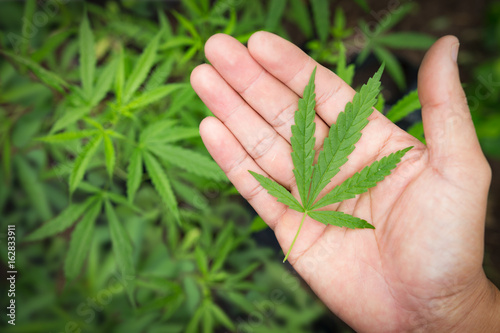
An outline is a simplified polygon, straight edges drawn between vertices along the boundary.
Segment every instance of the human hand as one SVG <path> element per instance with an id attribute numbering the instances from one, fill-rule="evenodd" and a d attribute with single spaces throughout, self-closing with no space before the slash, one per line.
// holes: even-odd
<path id="1" fill-rule="evenodd" d="M 419 90 L 427 147 L 399 128 L 377 111 L 372 114 L 354 151 L 326 190 L 330 189 L 375 160 L 398 150 L 413 146 L 392 174 L 368 192 L 328 208 L 345 212 L 364 219 L 377 229 L 354 230 L 324 225 L 308 217 L 289 257 L 290 263 L 328 307 L 357 331 L 384 332 L 421 331 L 470 331 L 483 328 L 490 329 L 499 321 L 498 301 L 500 293 L 486 278 L 482 268 L 485 212 L 491 171 L 479 145 L 455 63 L 458 41 L 455 37 L 448 36 L 439 40 L 427 53 L 419 73 Z M 294 181 L 290 141 L 294 113 L 303 90 L 314 67 L 318 66 L 316 77 L 316 152 L 320 149 L 329 127 L 356 92 L 332 72 L 318 64 L 294 45 L 270 33 L 258 32 L 250 38 L 247 48 L 228 35 L 215 35 L 208 40 L 205 47 L 206 56 L 212 65 L 202 64 L 194 70 L 191 77 L 192 86 L 216 117 L 205 118 L 200 126 L 200 132 L 206 147 L 234 185 L 273 230 L 284 252 L 288 250 L 301 220 L 301 214 L 288 208 L 266 192 L 250 174 L 249 170 L 271 177 L 299 197 Z"/>

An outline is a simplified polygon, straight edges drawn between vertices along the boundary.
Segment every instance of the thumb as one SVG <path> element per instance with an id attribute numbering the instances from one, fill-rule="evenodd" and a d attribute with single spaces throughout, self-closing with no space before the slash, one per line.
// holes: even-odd
<path id="1" fill-rule="evenodd" d="M 446 36 L 439 39 L 428 51 L 425 56 L 419 71 L 418 84 L 419 97 L 422 107 L 422 115 L 425 135 L 429 152 L 431 164 L 444 175 L 456 171 L 457 167 L 463 171 L 465 165 L 473 166 L 486 163 L 485 159 L 480 147 L 467 103 L 464 91 L 461 86 L 456 58 L 458 54 L 459 42 L 455 36 Z"/>

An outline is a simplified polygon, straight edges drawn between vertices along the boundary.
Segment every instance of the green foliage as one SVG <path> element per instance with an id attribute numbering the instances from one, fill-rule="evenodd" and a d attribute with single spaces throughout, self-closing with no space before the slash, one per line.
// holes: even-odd
<path id="1" fill-rule="evenodd" d="M 406 117 L 411 113 L 421 108 L 417 90 L 413 90 L 406 95 L 402 98 L 387 112 L 386 117 L 393 122 L 397 122 Z"/>
<path id="2" fill-rule="evenodd" d="M 403 32 L 389 33 L 389 30 L 399 23 L 408 14 L 415 10 L 415 4 L 411 2 L 402 4 L 394 10 L 389 12 L 386 17 L 378 22 L 373 29 L 366 21 L 361 20 L 359 24 L 360 29 L 364 36 L 365 40 L 365 44 L 357 59 L 357 63 L 360 64 L 364 62 L 372 51 L 381 63 L 385 63 L 388 72 L 401 90 L 406 88 L 404 72 L 400 63 L 395 56 L 387 48 L 426 50 L 433 44 L 436 39 L 434 37 L 424 34 L 412 32 Z"/>
<path id="3" fill-rule="evenodd" d="M 329 313 L 285 266 L 275 262 L 275 251 L 257 244 L 252 235 L 260 236 L 268 232 L 262 219 L 253 217 L 215 163 L 210 159 L 199 136 L 198 125 L 202 118 L 211 114 L 189 86 L 189 76 L 195 65 L 205 61 L 203 47 L 208 38 L 218 32 L 228 33 L 245 43 L 253 32 L 266 29 L 305 46 L 307 52 L 351 85 L 356 67 L 351 61 L 360 47 L 376 45 L 352 45 L 356 26 L 350 26 L 342 8 L 333 8 L 329 1 L 281 1 L 185 0 L 178 2 L 121 1 L 102 4 L 59 1 L 56 15 L 50 16 L 49 2 L 28 1 L 2 3 L 0 43 L 0 79 L 3 88 L 0 97 L 0 215 L 3 225 L 17 225 L 17 263 L 19 270 L 15 299 L 24 309 L 17 312 L 16 326 L 6 328 L 5 332 L 66 332 L 68 323 L 75 322 L 75 332 L 169 332 L 202 331 L 309 332 L 317 330 L 317 323 Z M 479 80 L 466 87 L 483 148 L 490 154 L 498 151 L 498 95 L 493 90 L 490 98 L 474 103 L 475 90 L 484 83 Z M 422 47 L 427 40 L 408 33 L 389 33 L 392 26 L 384 25 L 380 46 L 389 51 L 400 45 L 406 48 Z M 372 169 L 362 170 L 348 187 L 334 188 L 337 199 L 353 195 L 383 176 Z M 371 227 L 356 218 L 337 212 L 317 210 L 307 214 L 317 220 L 349 227 Z M 280 185 L 255 174 L 282 203 L 302 211 L 301 201 Z M 487 78 L 491 72 L 496 83 L 499 65 L 494 56 L 489 63 L 477 67 L 476 77 Z M 388 115 L 406 114 L 417 104 L 406 99 L 394 105 Z M 423 125 L 417 122 L 408 131 L 423 140 Z M 263 310 L 277 291 L 281 297 L 271 312 Z M 29 30 L 41 13 L 47 14 L 48 23 Z M 396 156 L 378 161 L 388 169 L 398 161 Z M 255 325 L 256 315 L 266 317 L 260 326 Z M 376 108 L 383 111 L 384 100 L 380 95 Z M 7 258 L 4 247 L 0 247 L 1 260 Z M 490 43 L 497 39 L 492 25 Z M 366 1 L 356 2 L 366 10 Z"/>
<path id="4" fill-rule="evenodd" d="M 371 114 L 379 93 L 380 85 L 380 79 L 383 69 L 383 65 L 377 72 L 346 106 L 344 111 L 339 114 L 336 122 L 330 128 L 328 137 L 324 139 L 323 148 L 319 155 L 317 164 L 313 167 L 315 152 L 314 148 L 315 114 L 315 86 L 314 82 L 316 69 L 312 73 L 309 81 L 304 90 L 303 96 L 299 101 L 299 107 L 295 114 L 295 123 L 292 127 L 292 136 L 291 140 L 295 179 L 301 200 L 301 204 L 284 188 L 275 182 L 261 175 L 250 172 L 269 193 L 293 209 L 304 213 L 299 228 L 284 260 L 288 258 L 306 217 L 307 216 L 327 225 L 354 228 L 375 228 L 365 220 L 335 211 L 319 211 L 317 210 L 331 204 L 352 198 L 367 191 L 385 178 L 397 165 L 410 147 L 387 156 L 365 168 L 360 172 L 347 179 L 315 203 L 320 193 L 340 170 L 340 167 L 346 163 L 356 144 L 361 137 L 361 131 L 368 123 L 368 118 Z"/>

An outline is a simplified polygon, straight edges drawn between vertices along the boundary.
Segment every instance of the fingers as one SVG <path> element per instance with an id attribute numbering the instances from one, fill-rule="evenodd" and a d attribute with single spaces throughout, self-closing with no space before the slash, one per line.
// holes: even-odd
<path id="1" fill-rule="evenodd" d="M 291 157 L 291 147 L 289 143 L 277 134 L 275 130 L 252 109 L 220 76 L 210 65 L 200 65 L 191 73 L 191 81 L 194 89 L 207 106 L 225 125 L 233 134 L 246 151 L 259 165 L 266 172 L 277 181 L 289 189 L 294 185 L 293 168 Z"/>
<path id="2" fill-rule="evenodd" d="M 291 126 L 294 122 L 294 114 L 298 107 L 298 95 L 270 74 L 258 63 L 252 57 L 245 46 L 230 36 L 222 34 L 218 34 L 211 37 L 205 45 L 205 55 L 217 71 L 232 88 L 244 98 L 246 102 L 266 120 L 285 140 L 290 141 L 291 133 Z M 328 133 L 328 126 L 316 116 L 316 144 L 318 148 Z M 306 84 L 301 87 L 302 91 Z"/>
<path id="3" fill-rule="evenodd" d="M 458 38 L 451 36 L 447 36 L 438 40 L 427 53 L 422 63 L 419 73 L 418 91 L 422 107 L 422 113 L 425 135 L 430 155 L 431 163 L 438 169 L 445 173 L 454 172 L 463 165 L 479 161 L 484 164 L 485 160 L 480 147 L 471 117 L 464 91 L 461 86 L 456 60 L 459 44 Z"/>
<path id="4" fill-rule="evenodd" d="M 320 65 L 295 45 L 278 36 L 267 32 L 261 31 L 252 35 L 248 43 L 248 48 L 251 55 L 257 62 L 271 74 L 297 94 L 301 96 L 304 88 L 308 81 L 312 71 L 317 65 L 316 82 L 316 97 L 317 103 L 316 107 L 317 113 L 324 121 L 328 125 L 334 123 L 339 113 L 344 110 L 346 103 L 353 99 L 355 91 L 334 73 L 328 69 Z M 380 113 L 374 112 L 370 119 L 385 119 Z"/>
<path id="5" fill-rule="evenodd" d="M 263 175 L 268 176 L 248 154 L 238 141 L 224 125 L 220 121 L 213 117 L 208 117 L 201 122 L 200 127 L 200 134 L 205 145 L 214 159 L 226 174 L 229 179 L 240 193 L 252 206 L 255 210 L 273 230 L 276 225 L 287 209 L 285 205 L 280 203 L 263 188 L 247 170 L 250 170 Z"/>

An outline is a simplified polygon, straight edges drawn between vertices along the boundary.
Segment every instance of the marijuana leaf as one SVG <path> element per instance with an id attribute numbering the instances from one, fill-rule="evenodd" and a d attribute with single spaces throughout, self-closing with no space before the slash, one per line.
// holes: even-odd
<path id="1" fill-rule="evenodd" d="M 324 224 L 352 228 L 368 228 L 375 229 L 373 225 L 364 220 L 342 212 L 318 210 L 328 205 L 352 198 L 367 191 L 390 174 L 411 147 L 395 152 L 373 163 L 346 180 L 316 202 L 320 193 L 340 170 L 341 166 L 345 164 L 360 138 L 362 129 L 368 124 L 368 117 L 372 114 L 380 89 L 380 80 L 384 65 L 366 83 L 354 97 L 352 102 L 347 103 L 344 111 L 338 115 L 336 123 L 330 127 L 329 134 L 323 143 L 323 149 L 319 154 L 317 164 L 313 166 L 315 152 L 314 148 L 315 140 L 314 136 L 315 128 L 315 87 L 314 83 L 316 68 L 312 72 L 309 82 L 304 90 L 303 98 L 299 99 L 298 108 L 295 114 L 295 125 L 292 125 L 292 135 L 291 139 L 292 151 L 291 155 L 294 166 L 294 173 L 301 203 L 285 188 L 276 182 L 262 175 L 249 171 L 264 188 L 280 202 L 299 212 L 304 213 L 297 232 L 283 261 L 287 260 L 307 215 Z"/>

